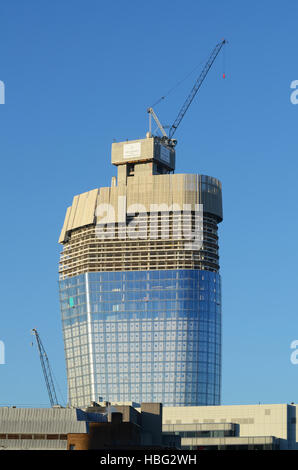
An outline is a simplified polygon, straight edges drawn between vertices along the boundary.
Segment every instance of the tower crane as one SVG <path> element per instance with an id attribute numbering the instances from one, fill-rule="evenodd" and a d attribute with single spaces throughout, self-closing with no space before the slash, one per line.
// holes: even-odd
<path id="1" fill-rule="evenodd" d="M 51 406 L 54 407 L 52 406 L 58 405 L 58 401 L 53 380 L 50 366 L 49 362 L 48 357 L 45 350 L 39 335 L 36 329 L 34 328 L 31 333 L 35 335 L 35 336 L 39 352 L 40 359 L 44 377 L 46 384 L 47 389 Z"/>
<path id="2" fill-rule="evenodd" d="M 178 141 L 172 138 L 192 102 L 201 86 L 214 62 L 220 51 L 227 41 L 224 39 L 217 44 L 214 48 L 205 65 L 199 76 L 195 82 L 191 91 L 186 99 L 169 131 L 168 136 L 163 127 L 157 117 L 152 107 L 148 107 L 147 111 L 149 114 L 149 131 L 151 134 L 151 116 L 153 117 L 157 125 L 161 131 L 164 136 L 160 138 L 166 144 L 171 147 L 175 147 Z"/>

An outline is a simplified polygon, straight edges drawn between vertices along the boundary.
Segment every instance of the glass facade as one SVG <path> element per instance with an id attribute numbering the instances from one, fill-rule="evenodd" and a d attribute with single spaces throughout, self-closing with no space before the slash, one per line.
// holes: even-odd
<path id="1" fill-rule="evenodd" d="M 60 296 L 70 404 L 77 406 L 87 406 L 91 400 L 98 401 L 99 397 L 112 402 L 129 401 L 140 402 L 161 402 L 166 406 L 180 406 L 219 405 L 221 382 L 221 296 L 220 275 L 214 271 L 190 270 L 160 270 L 86 273 L 60 281 Z"/>

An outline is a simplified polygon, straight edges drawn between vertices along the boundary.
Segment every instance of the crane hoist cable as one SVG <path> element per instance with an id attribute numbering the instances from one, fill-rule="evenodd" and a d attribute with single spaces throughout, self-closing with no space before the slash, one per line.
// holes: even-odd
<path id="1" fill-rule="evenodd" d="M 202 60 L 188 73 L 188 74 L 181 79 L 174 85 L 162 96 L 150 107 L 152 108 L 156 106 L 162 101 L 164 100 L 175 90 L 183 83 L 192 75 L 193 75 L 196 70 L 201 66 L 201 64 L 205 63 L 207 59 L 206 58 Z"/>

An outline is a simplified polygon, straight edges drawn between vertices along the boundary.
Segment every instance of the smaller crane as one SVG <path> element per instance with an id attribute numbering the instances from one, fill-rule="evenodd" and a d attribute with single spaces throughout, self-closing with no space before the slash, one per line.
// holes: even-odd
<path id="1" fill-rule="evenodd" d="M 35 335 L 35 336 L 39 352 L 40 359 L 44 377 L 45 379 L 47 389 L 51 406 L 59 405 L 55 389 L 48 357 L 45 350 L 39 335 L 36 329 L 34 328 L 31 333 Z"/>

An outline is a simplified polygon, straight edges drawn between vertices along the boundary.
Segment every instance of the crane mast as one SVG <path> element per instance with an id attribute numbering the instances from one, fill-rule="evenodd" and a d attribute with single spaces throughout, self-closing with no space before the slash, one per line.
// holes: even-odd
<path id="1" fill-rule="evenodd" d="M 165 132 L 152 107 L 148 108 L 147 111 L 150 115 L 152 115 L 163 135 L 162 141 L 163 139 L 169 146 L 174 147 L 177 143 L 177 141 L 173 139 L 173 136 L 181 122 L 189 107 L 196 95 L 207 75 L 214 62 L 220 51 L 224 45 L 227 41 L 224 39 L 215 46 L 204 67 L 196 81 L 192 89 L 180 110 L 174 122 L 170 128 L 168 136 Z M 151 124 L 150 126 L 150 133 L 151 131 Z"/>
<path id="2" fill-rule="evenodd" d="M 40 359 L 44 377 L 46 384 L 47 389 L 51 406 L 54 407 L 52 406 L 58 405 L 58 401 L 55 389 L 48 357 L 45 350 L 39 335 L 36 329 L 32 329 L 32 332 L 35 336 L 39 352 Z"/>

